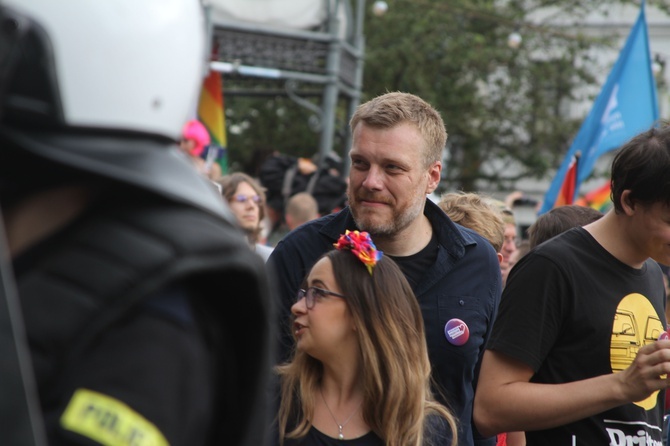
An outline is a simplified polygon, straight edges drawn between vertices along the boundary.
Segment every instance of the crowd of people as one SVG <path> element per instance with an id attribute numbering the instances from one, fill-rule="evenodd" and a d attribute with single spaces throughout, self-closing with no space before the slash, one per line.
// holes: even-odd
<path id="1" fill-rule="evenodd" d="M 639 134 L 619 149 L 611 167 L 613 209 L 605 213 L 578 206 L 563 206 L 541 215 L 525 234 L 519 234 L 510 204 L 475 192 L 445 193 L 436 204 L 427 197 L 439 188 L 447 131 L 439 112 L 414 93 L 390 92 L 365 101 L 351 118 L 350 168 L 344 180 L 337 156 L 320 161 L 274 155 L 260 176 L 224 171 L 205 153 L 210 137 L 201 123 L 188 117 L 199 88 L 206 48 L 202 9 L 197 2 L 175 1 L 154 28 L 143 21 L 154 14 L 150 2 L 116 0 L 138 19 L 125 21 L 123 38 L 105 28 L 114 15 L 101 14 L 99 2 L 80 2 L 81 15 L 67 20 L 46 0 L 7 0 L 1 5 L 0 50 L 0 207 L 3 232 L 0 302 L 10 310 L 0 327 L 9 340 L 0 382 L 0 433 L 5 444 L 102 445 L 311 445 L 387 446 L 662 445 L 670 358 L 670 338 L 666 329 L 667 267 L 670 262 L 670 127 L 658 126 Z M 125 49 L 97 64 L 71 47 L 73 33 L 88 31 L 95 36 L 90 45 Z M 102 80 L 112 93 L 89 102 Z M 161 82 L 141 67 L 148 63 L 164 75 Z M 75 60 L 77 72 L 63 68 Z"/>

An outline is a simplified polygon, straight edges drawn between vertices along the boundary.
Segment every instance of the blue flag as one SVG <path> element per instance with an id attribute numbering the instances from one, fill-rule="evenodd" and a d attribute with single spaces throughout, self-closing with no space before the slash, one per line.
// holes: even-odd
<path id="1" fill-rule="evenodd" d="M 658 120 L 659 114 L 655 80 L 652 73 L 648 34 L 645 16 L 645 5 L 643 0 L 638 18 L 606 82 L 587 117 L 578 132 L 561 166 L 557 172 L 545 196 L 540 215 L 553 208 L 572 159 L 576 152 L 580 153 L 575 189 L 575 197 L 580 185 L 590 174 L 598 157 L 607 152 L 618 148 L 632 137 L 648 129 Z"/>

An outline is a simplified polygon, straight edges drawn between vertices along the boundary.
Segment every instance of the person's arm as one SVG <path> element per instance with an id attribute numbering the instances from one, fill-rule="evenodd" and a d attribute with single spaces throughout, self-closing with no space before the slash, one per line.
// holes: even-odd
<path id="1" fill-rule="evenodd" d="M 506 442 L 507 446 L 526 446 L 525 432 L 521 431 L 517 431 L 513 432 L 508 432 L 506 436 Z"/>
<path id="2" fill-rule="evenodd" d="M 474 404 L 474 421 L 479 431 L 487 436 L 501 432 L 546 429 L 570 423 L 627 403 L 643 400 L 655 391 L 668 387 L 668 382 L 660 376 L 670 372 L 670 340 L 656 342 L 641 348 L 632 364 L 620 373 L 615 373 L 563 384 L 542 384 L 529 382 L 534 372 L 528 365 L 492 350 L 487 350 L 484 356 Z"/>

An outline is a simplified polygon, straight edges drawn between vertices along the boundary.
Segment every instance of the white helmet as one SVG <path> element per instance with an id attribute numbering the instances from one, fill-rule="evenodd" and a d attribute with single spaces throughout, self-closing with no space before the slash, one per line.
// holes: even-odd
<path id="1" fill-rule="evenodd" d="M 207 63 L 206 24 L 200 0 L 124 0 L 102 1 L 80 0 L 3 0 L 0 15 L 0 137 L 36 155 L 79 169 L 109 177 L 220 212 L 220 199 L 204 179 L 200 179 L 174 146 L 182 127 L 195 110 Z"/>
<path id="2" fill-rule="evenodd" d="M 125 0 L 103 1 L 77 0 L 4 0 L 4 4 L 37 24 L 48 37 L 53 53 L 53 61 L 64 121 L 71 126 L 119 129 L 153 133 L 176 138 L 196 103 L 206 64 L 205 26 L 202 8 L 198 0 Z"/>

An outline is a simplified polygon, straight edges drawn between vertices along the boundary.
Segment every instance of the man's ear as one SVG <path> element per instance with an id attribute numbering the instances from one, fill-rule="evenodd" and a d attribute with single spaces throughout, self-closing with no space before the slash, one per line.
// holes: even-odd
<path id="1" fill-rule="evenodd" d="M 623 210 L 626 215 L 631 216 L 635 213 L 635 203 L 630 196 L 632 191 L 628 190 L 624 190 L 621 195 L 620 199 L 621 203 L 620 203 Z"/>
<path id="2" fill-rule="evenodd" d="M 429 179 L 428 184 L 426 190 L 426 194 L 429 194 L 436 190 L 439 183 L 441 179 L 441 173 L 442 165 L 441 161 L 436 161 L 429 167 L 428 171 Z"/>
<path id="3" fill-rule="evenodd" d="M 499 264 L 501 265 L 503 261 L 503 254 L 499 252 L 497 254 L 498 261 L 499 259 Z"/>

